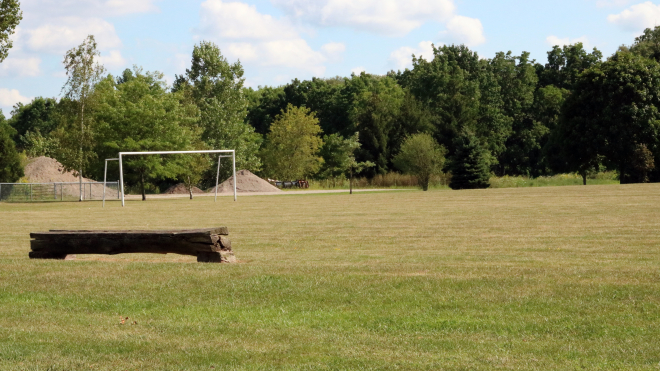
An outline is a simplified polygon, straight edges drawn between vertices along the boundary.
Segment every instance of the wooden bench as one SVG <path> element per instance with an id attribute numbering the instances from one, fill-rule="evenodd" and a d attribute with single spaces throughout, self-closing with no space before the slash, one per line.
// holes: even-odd
<path id="1" fill-rule="evenodd" d="M 75 254 L 97 254 L 112 255 L 128 253 L 151 253 L 166 254 L 170 253 L 196 256 L 198 262 L 227 263 L 234 263 L 235 259 L 228 236 L 228 229 L 224 227 L 205 229 L 153 231 L 82 231 L 52 230 L 48 232 L 31 233 L 31 251 L 28 256 L 32 259 L 55 259 L 62 260 L 75 258 Z"/>

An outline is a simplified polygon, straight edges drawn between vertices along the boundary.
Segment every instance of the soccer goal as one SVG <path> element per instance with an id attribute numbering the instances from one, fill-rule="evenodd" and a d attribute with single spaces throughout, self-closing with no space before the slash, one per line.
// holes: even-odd
<path id="1" fill-rule="evenodd" d="M 232 158 L 233 185 L 234 201 L 237 201 L 236 176 L 236 169 L 235 150 L 199 150 L 195 151 L 159 151 L 137 152 L 120 152 L 118 158 L 106 159 L 105 163 L 104 178 L 104 185 L 107 178 L 107 161 L 119 161 L 120 183 L 120 189 L 122 206 L 125 206 L 125 200 L 123 175 L 123 157 L 126 156 L 162 155 L 179 154 L 219 154 L 218 158 L 218 162 L 215 191 L 215 200 L 217 203 L 219 180 L 220 164 L 221 158 Z M 103 199 L 105 202 L 105 193 Z"/>

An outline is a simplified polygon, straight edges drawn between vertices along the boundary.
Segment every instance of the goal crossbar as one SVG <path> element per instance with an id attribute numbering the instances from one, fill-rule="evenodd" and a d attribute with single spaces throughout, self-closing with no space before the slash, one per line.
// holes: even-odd
<path id="1" fill-rule="evenodd" d="M 236 176 L 236 169 L 235 150 L 194 150 L 192 151 L 158 151 L 136 152 L 119 152 L 118 159 L 107 159 L 105 171 L 107 174 L 107 161 L 117 160 L 119 161 L 120 181 L 120 189 L 122 206 L 125 206 L 124 182 L 123 179 L 123 156 L 156 155 L 183 154 L 220 154 L 218 157 L 218 167 L 216 179 L 215 196 L 216 202 L 218 192 L 219 180 L 220 158 L 232 158 L 233 187 L 234 197 L 234 201 L 237 201 Z M 229 154 L 224 156 L 221 154 Z M 104 174 L 104 182 L 106 177 Z"/>

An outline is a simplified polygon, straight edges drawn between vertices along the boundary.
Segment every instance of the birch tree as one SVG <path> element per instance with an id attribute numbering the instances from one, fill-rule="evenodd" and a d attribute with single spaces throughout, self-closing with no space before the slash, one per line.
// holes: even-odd
<path id="1" fill-rule="evenodd" d="M 84 167 L 90 160 L 93 155 L 92 151 L 85 152 L 86 143 L 92 140 L 91 126 L 85 116 L 89 106 L 94 87 L 101 79 L 105 71 L 104 67 L 97 61 L 100 55 L 93 35 L 89 35 L 80 45 L 69 50 L 65 55 L 63 62 L 66 70 L 67 80 L 62 89 L 63 96 L 72 102 L 74 122 L 80 128 L 80 132 L 72 130 L 65 134 L 66 138 L 63 142 L 69 145 L 63 149 L 64 166 L 78 172 L 80 184 L 80 201 L 83 200 L 82 180 Z"/>

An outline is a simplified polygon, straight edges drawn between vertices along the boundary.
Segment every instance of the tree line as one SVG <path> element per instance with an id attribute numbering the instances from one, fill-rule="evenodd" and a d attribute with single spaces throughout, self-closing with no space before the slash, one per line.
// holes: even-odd
<path id="1" fill-rule="evenodd" d="M 31 157 L 45 155 L 58 159 L 66 168 L 95 179 L 102 177 L 104 158 L 116 157 L 117 152 L 204 149 L 236 149 L 238 167 L 281 180 L 342 178 L 357 175 L 369 177 L 396 171 L 415 174 L 426 190 L 430 177 L 442 171 L 451 173 L 451 188 L 487 188 L 490 174 L 536 176 L 577 171 L 585 181 L 591 172 L 616 170 L 622 183 L 660 181 L 660 171 L 654 164 L 660 153 L 658 130 L 660 123 L 660 26 L 646 32 L 605 60 L 596 48 L 588 52 L 581 43 L 551 48 L 547 64 L 536 63 L 525 51 L 519 55 L 501 52 L 486 60 L 462 44 L 433 47 L 433 58 L 423 59 L 412 56 L 412 68 L 380 75 L 363 73 L 349 77 L 315 78 L 275 87 L 244 87 L 244 70 L 239 61 L 229 62 L 215 44 L 203 41 L 194 47 L 189 68 L 168 87 L 161 72 L 147 72 L 135 66 L 118 76 L 109 75 L 98 63 L 98 52 L 92 35 L 63 58 L 68 78 L 59 99 L 39 97 L 28 103 L 15 105 L 10 118 L 0 117 L 0 181 L 11 182 L 21 177 L 19 152 Z M 215 176 L 216 159 L 202 156 L 128 158 L 126 182 L 144 194 L 172 181 L 210 185 Z"/>

